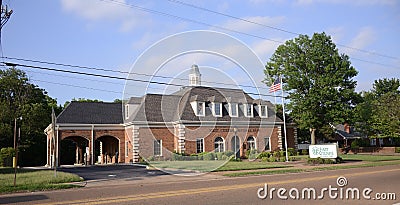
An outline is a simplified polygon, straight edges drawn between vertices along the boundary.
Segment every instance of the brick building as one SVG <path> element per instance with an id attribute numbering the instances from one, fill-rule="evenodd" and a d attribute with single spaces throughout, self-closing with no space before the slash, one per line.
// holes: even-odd
<path id="1" fill-rule="evenodd" d="M 82 102 L 71 102 L 57 118 L 54 128 L 54 138 L 51 124 L 45 131 L 47 135 L 47 165 L 52 165 L 54 155 L 58 164 L 75 163 L 84 163 L 86 158 L 87 164 L 102 163 L 121 163 L 138 162 L 140 158 L 148 159 L 155 156 L 164 160 L 170 160 L 172 153 L 195 154 L 205 152 L 217 152 L 234 151 L 237 157 L 244 157 L 247 150 L 268 151 L 284 150 L 283 121 L 275 115 L 273 103 L 260 99 L 254 99 L 241 89 L 216 88 L 201 86 L 201 75 L 197 66 L 193 64 L 189 79 L 189 85 L 176 92 L 169 94 L 147 94 L 141 97 L 133 97 L 124 103 Z M 288 147 L 297 148 L 297 138 L 296 127 L 292 124 L 287 124 L 287 139 Z"/>

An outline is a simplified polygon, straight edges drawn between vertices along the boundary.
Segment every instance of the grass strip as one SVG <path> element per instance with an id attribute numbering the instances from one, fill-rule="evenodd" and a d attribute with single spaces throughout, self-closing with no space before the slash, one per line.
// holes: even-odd
<path id="1" fill-rule="evenodd" d="M 272 163 L 258 162 L 247 162 L 249 161 L 236 162 L 230 161 L 223 166 L 218 168 L 213 172 L 225 171 L 229 171 L 246 170 L 265 169 L 284 168 L 294 167 L 291 165 L 285 165 Z"/>
<path id="2" fill-rule="evenodd" d="M 355 165 L 332 166 L 322 167 L 317 167 L 309 169 L 301 169 L 291 168 L 287 169 L 271 170 L 256 171 L 246 172 L 239 172 L 233 173 L 223 174 L 223 176 L 232 177 L 239 177 L 257 175 L 271 175 L 275 174 L 296 173 L 308 172 L 317 171 L 335 170 L 346 169 L 357 168 L 366 167 L 370 167 L 383 166 L 400 164 L 400 162 L 398 161 L 387 161 L 385 162 L 375 163 L 371 163 Z"/>
<path id="3" fill-rule="evenodd" d="M 10 168 L 0 168 L 0 193 L 7 193 L 29 191 L 40 191 L 45 190 L 64 189 L 68 188 L 79 187 L 76 185 L 68 184 L 66 183 L 73 182 L 83 181 L 79 176 L 74 174 L 62 172 L 57 172 L 57 176 L 54 176 L 54 171 L 50 170 L 33 170 L 19 169 L 17 172 L 16 186 L 14 188 L 14 169 Z"/>

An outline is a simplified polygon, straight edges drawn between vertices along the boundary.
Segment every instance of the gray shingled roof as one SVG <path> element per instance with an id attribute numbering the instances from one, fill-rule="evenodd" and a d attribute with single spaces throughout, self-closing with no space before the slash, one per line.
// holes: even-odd
<path id="1" fill-rule="evenodd" d="M 251 118 L 244 117 L 239 108 L 239 117 L 231 118 L 228 113 L 227 106 L 227 102 L 246 103 L 262 103 L 263 105 L 267 105 L 269 118 L 262 120 L 272 122 L 276 120 L 281 121 L 279 118 L 275 119 L 275 112 L 271 109 L 274 106 L 269 101 L 255 100 L 242 90 L 236 89 L 218 88 L 214 88 L 199 86 L 193 87 L 186 87 L 170 95 L 148 94 L 143 97 L 144 99 L 139 107 L 127 121 L 128 122 L 171 122 L 180 120 L 196 122 L 203 121 L 261 121 L 261 118 L 257 115 L 257 111 L 255 108 L 254 113 L 255 117 Z M 204 117 L 200 117 L 196 116 L 190 104 L 194 100 L 206 102 L 219 102 L 223 103 L 223 117 L 214 117 L 211 113 L 211 108 L 207 105 L 205 110 L 206 114 Z"/>
<path id="2" fill-rule="evenodd" d="M 57 123 L 82 124 L 118 124 L 123 123 L 122 108 L 122 103 L 115 103 L 93 102 L 77 102 L 73 101 L 61 112 L 57 118 Z"/>

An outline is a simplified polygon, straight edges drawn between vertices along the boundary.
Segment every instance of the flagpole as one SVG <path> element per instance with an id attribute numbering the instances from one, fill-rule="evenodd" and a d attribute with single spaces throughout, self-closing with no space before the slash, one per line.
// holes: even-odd
<path id="1" fill-rule="evenodd" d="M 284 106 L 285 104 L 284 93 L 282 77 L 280 76 L 281 91 L 282 99 L 283 118 L 284 126 L 284 136 L 285 140 L 286 160 L 286 162 L 290 161 L 288 159 L 288 153 L 287 144 L 288 144 L 287 140 L 286 123 L 285 110 L 285 106 Z"/>
<path id="2" fill-rule="evenodd" d="M 54 108 L 52 108 L 52 116 L 51 114 L 52 120 L 52 137 L 54 145 L 53 150 L 53 159 L 54 177 L 58 176 L 57 175 L 57 166 L 56 162 L 57 164 L 56 153 L 56 147 L 55 134 L 56 118 L 54 110 Z M 57 142 L 58 144 L 58 139 Z"/>

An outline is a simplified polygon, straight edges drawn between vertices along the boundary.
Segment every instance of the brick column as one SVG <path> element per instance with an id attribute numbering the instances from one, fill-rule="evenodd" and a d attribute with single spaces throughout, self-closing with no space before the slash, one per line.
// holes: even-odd
<path id="1" fill-rule="evenodd" d="M 133 131 L 132 138 L 133 138 L 132 142 L 133 150 L 132 148 L 133 152 L 133 162 L 135 163 L 139 162 L 139 126 L 133 126 Z"/>

